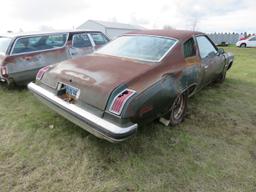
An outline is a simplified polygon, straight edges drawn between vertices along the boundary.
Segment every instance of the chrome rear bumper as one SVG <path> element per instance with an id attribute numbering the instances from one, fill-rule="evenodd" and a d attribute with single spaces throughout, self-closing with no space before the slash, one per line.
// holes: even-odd
<path id="1" fill-rule="evenodd" d="M 127 127 L 121 127 L 91 113 L 73 104 L 71 104 L 61 99 L 54 94 L 33 83 L 29 83 L 28 86 L 29 90 L 35 94 L 40 100 L 58 113 L 79 126 L 96 136 L 107 140 L 111 142 L 119 142 L 124 140 L 136 133 L 138 125 L 137 124 L 133 124 Z"/>

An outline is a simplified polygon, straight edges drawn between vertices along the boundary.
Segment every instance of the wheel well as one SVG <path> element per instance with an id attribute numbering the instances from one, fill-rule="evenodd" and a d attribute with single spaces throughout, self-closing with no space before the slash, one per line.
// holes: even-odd
<path id="1" fill-rule="evenodd" d="M 195 84 L 194 84 L 190 86 L 183 92 L 187 92 L 186 93 L 189 97 L 193 95 L 197 85 Z"/>
<path id="2" fill-rule="evenodd" d="M 231 61 L 228 66 L 227 70 L 229 70 L 231 67 L 233 63 L 233 61 Z"/>

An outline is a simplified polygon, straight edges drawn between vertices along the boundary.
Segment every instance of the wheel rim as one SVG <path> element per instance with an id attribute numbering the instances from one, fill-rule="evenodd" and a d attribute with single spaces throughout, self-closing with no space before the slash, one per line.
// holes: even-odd
<path id="1" fill-rule="evenodd" d="M 181 95 L 177 97 L 174 103 L 173 110 L 173 116 L 176 120 L 180 119 L 183 114 L 183 113 L 185 106 L 185 101 L 183 95 Z"/>

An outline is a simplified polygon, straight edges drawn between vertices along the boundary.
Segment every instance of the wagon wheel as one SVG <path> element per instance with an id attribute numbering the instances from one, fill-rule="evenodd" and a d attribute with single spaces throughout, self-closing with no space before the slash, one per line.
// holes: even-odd
<path id="1" fill-rule="evenodd" d="M 10 78 L 6 80 L 7 88 L 9 89 L 13 89 L 15 86 L 15 81 L 11 78 Z"/>

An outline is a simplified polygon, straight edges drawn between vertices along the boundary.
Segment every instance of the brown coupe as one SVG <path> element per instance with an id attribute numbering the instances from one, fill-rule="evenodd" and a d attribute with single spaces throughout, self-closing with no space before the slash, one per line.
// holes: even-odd
<path id="1" fill-rule="evenodd" d="M 93 54 L 83 57 L 62 62 L 56 65 L 46 67 L 39 71 L 36 83 L 31 83 L 27 86 L 38 98 L 59 113 L 76 124 L 97 136 L 108 140 L 114 142 L 125 140 L 136 132 L 138 125 L 159 118 L 166 124 L 171 125 L 179 124 L 184 119 L 188 98 L 202 88 L 212 82 L 223 82 L 227 71 L 231 66 L 233 62 L 233 55 L 229 53 L 224 53 L 224 49 L 218 49 L 204 33 L 198 32 L 174 30 L 145 30 L 124 35 L 111 42 Z"/>

